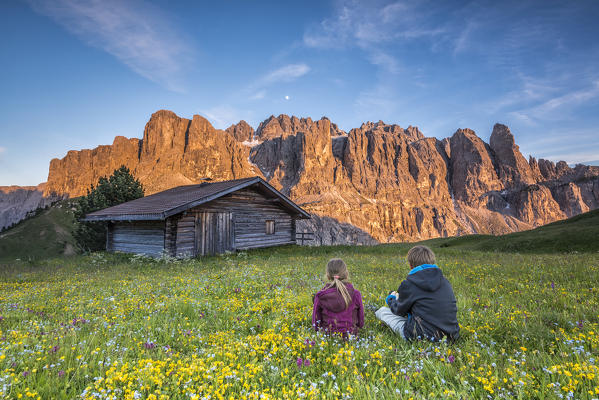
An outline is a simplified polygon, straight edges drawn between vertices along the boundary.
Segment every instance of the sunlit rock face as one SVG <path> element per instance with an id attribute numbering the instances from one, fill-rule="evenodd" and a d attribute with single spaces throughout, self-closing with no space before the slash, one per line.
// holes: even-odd
<path id="1" fill-rule="evenodd" d="M 496 123 L 488 145 L 471 129 L 458 129 L 451 137 L 440 140 L 425 136 L 417 127 L 368 122 L 346 133 L 325 117 L 318 120 L 284 115 L 267 117 L 255 130 L 243 120 L 223 131 L 216 129 L 203 117 L 196 115 L 191 120 L 179 117 L 171 111 L 160 110 L 152 115 L 144 130 L 142 139 L 116 138 L 112 145 L 98 147 L 92 150 L 70 151 L 64 158 L 51 160 L 48 181 L 43 195 L 80 196 L 102 176 L 108 176 L 121 165 L 126 165 L 142 183 L 149 194 L 180 185 L 198 183 L 204 178 L 222 180 L 260 176 L 318 218 L 301 226 L 316 231 L 318 243 L 363 243 L 407 241 L 472 233 L 500 234 L 530 228 L 599 207 L 599 168 L 579 165 L 572 169 L 564 162 L 555 163 L 545 160 L 525 159 L 516 144 L 514 136 L 507 126 Z"/>

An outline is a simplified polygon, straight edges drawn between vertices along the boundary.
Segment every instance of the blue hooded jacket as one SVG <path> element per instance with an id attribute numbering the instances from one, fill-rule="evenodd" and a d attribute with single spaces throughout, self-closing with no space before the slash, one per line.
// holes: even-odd
<path id="1" fill-rule="evenodd" d="M 408 339 L 427 339 L 435 341 L 445 336 L 450 340 L 456 340 L 459 336 L 459 325 L 457 319 L 457 306 L 455 296 L 451 285 L 442 272 L 436 265 L 425 264 L 412 269 L 405 280 L 401 283 L 397 291 L 399 296 L 398 300 L 394 298 L 389 299 L 388 305 L 394 314 L 402 316 L 408 316 L 408 320 L 404 326 L 404 336 Z"/>

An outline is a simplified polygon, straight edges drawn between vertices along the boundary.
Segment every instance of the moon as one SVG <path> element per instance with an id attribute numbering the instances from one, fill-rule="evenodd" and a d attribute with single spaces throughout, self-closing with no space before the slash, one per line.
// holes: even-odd
<path id="1" fill-rule="evenodd" d="M 285 98 L 285 100 L 289 100 L 291 98 L 287 95 L 283 98 Z"/>

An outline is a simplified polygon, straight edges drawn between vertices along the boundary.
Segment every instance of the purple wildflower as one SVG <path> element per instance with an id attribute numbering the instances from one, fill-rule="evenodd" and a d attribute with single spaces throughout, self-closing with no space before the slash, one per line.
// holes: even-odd
<path id="1" fill-rule="evenodd" d="M 145 348 L 148 349 L 154 349 L 156 346 L 156 344 L 152 342 L 145 342 L 144 345 Z"/>
<path id="2" fill-rule="evenodd" d="M 551 283 L 551 288 L 554 289 L 555 289 L 555 285 L 553 281 Z"/>
<path id="3" fill-rule="evenodd" d="M 453 355 L 449 355 L 448 360 L 449 363 L 451 363 L 455 362 L 455 357 Z"/>
<path id="4" fill-rule="evenodd" d="M 304 364 L 302 364 L 306 367 L 310 365 L 310 361 L 309 359 L 305 359 L 304 362 Z"/>
<path id="5" fill-rule="evenodd" d="M 61 378 L 65 376 L 65 372 L 64 370 L 60 370 L 59 372 L 58 370 L 58 377 Z"/>
<path id="6" fill-rule="evenodd" d="M 80 324 L 86 324 L 88 321 L 86 319 L 82 318 L 74 318 L 72 321 L 72 325 L 75 326 L 79 325 Z"/>
<path id="7" fill-rule="evenodd" d="M 4 320 L 4 317 L 2 316 L 0 316 L 0 322 Z"/>
<path id="8" fill-rule="evenodd" d="M 577 327 L 580 329 L 582 329 L 584 325 L 584 322 L 582 320 L 578 320 L 580 321 L 577 321 Z"/>
<path id="9" fill-rule="evenodd" d="M 50 353 L 56 353 L 60 348 L 60 346 L 58 345 L 56 345 L 52 347 L 50 351 Z"/>
<path id="10" fill-rule="evenodd" d="M 30 373 L 29 371 L 24 371 L 22 374 L 23 377 L 27 377 Z"/>
<path id="11" fill-rule="evenodd" d="M 303 360 L 302 359 L 298 357 L 297 361 L 296 362 L 298 367 L 302 367 L 303 363 Z"/>

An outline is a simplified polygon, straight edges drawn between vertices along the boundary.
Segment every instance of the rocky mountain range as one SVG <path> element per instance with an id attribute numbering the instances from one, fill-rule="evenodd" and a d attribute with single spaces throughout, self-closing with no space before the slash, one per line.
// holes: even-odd
<path id="1" fill-rule="evenodd" d="M 91 150 L 69 151 L 65 157 L 50 161 L 48 181 L 43 190 L 44 197 L 84 195 L 89 187 L 121 165 L 126 165 L 143 184 L 148 194 L 179 185 L 197 183 L 203 178 L 221 180 L 260 175 L 316 217 L 298 228 L 316 231 L 318 243 L 362 243 L 408 241 L 473 233 L 499 234 L 531 228 L 599 207 L 599 167 L 581 165 L 571 168 L 565 163 L 523 158 L 507 125 L 495 124 L 488 144 L 469 129 L 458 129 L 451 137 L 440 140 L 425 136 L 417 127 L 368 122 L 346 133 L 325 117 L 318 120 L 282 115 L 266 119 L 255 130 L 244 120 L 224 130 L 217 130 L 203 117 L 195 115 L 191 120 L 179 117 L 171 111 L 162 110 L 153 114 L 146 125 L 142 139 L 116 137 L 112 145 L 100 146 Z"/>
<path id="2" fill-rule="evenodd" d="M 24 219 L 34 210 L 48 206 L 60 199 L 60 196 L 44 195 L 45 183 L 35 186 L 0 186 L 0 231 Z"/>

